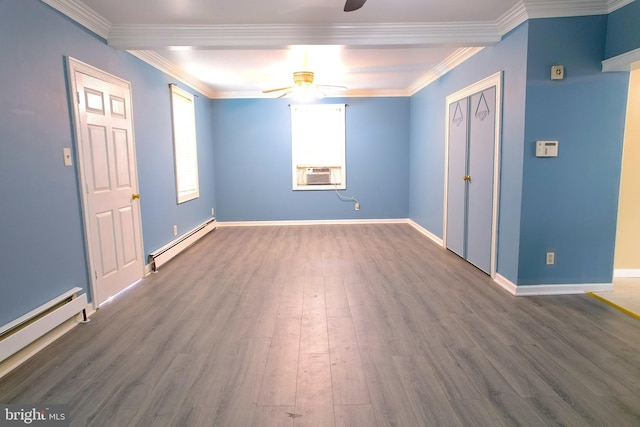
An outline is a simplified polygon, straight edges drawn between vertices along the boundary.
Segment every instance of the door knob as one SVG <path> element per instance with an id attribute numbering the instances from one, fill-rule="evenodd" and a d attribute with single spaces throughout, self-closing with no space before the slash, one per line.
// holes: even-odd
<path id="1" fill-rule="evenodd" d="M 133 192 L 132 197 L 133 200 L 140 199 L 140 194 L 138 193 L 134 193 Z"/>
<path id="2" fill-rule="evenodd" d="M 466 181 L 470 182 L 471 181 L 471 177 L 468 175 L 467 175 L 463 177 L 463 180 Z"/>

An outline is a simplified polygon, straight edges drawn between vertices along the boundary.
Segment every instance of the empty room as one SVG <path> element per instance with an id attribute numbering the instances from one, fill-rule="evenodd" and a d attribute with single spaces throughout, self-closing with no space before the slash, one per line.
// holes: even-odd
<path id="1" fill-rule="evenodd" d="M 0 425 L 121 426 L 640 426 L 640 203 L 637 180 L 640 157 L 640 2 L 633 0 L 489 1 L 379 0 L 182 0 L 0 0 L 0 77 L 4 83 L 0 115 L 0 248 Z"/>

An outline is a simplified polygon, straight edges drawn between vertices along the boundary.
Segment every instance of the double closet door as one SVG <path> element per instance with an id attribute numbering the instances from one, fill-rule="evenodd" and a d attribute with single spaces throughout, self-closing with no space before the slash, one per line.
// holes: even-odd
<path id="1" fill-rule="evenodd" d="M 467 96 L 449 102 L 448 147 L 448 170 L 446 232 L 446 247 L 490 275 L 492 266 L 492 249 L 494 198 L 494 179 L 496 136 L 496 86 L 492 86 Z"/>

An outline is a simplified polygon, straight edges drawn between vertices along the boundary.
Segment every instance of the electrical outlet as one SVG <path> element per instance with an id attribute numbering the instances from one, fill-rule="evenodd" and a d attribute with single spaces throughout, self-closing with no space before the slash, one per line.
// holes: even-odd
<path id="1" fill-rule="evenodd" d="M 178 232 L 177 225 L 174 225 L 173 228 L 173 232 L 174 236 L 177 236 Z"/>
<path id="2" fill-rule="evenodd" d="M 215 213 L 214 208 L 211 208 L 211 215 L 214 216 L 215 216 Z"/>
<path id="3" fill-rule="evenodd" d="M 555 252 L 547 252 L 546 255 L 546 264 L 549 265 L 554 265 L 555 263 Z"/>
<path id="4" fill-rule="evenodd" d="M 358 211 L 360 210 L 360 206 L 359 202 L 356 202 L 355 205 L 355 210 Z"/>

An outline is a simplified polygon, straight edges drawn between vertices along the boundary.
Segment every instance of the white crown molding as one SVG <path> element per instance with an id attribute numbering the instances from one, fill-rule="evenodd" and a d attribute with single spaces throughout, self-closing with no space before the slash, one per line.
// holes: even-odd
<path id="1" fill-rule="evenodd" d="M 263 95 L 249 92 L 216 92 L 207 84 L 194 78 L 189 73 L 151 50 L 173 46 L 193 46 L 199 48 L 270 48 L 290 45 L 294 39 L 296 44 L 327 44 L 361 46 L 458 46 L 462 48 L 405 89 L 378 91 L 351 91 L 340 95 L 349 97 L 380 96 L 409 96 L 419 91 L 478 52 L 480 47 L 497 44 L 504 35 L 529 19 L 606 14 L 625 6 L 635 0 L 521 0 L 493 22 L 410 23 L 299 26 L 293 25 L 196 25 L 188 26 L 166 25 L 114 25 L 82 2 L 77 0 L 40 0 L 106 40 L 108 45 L 117 49 L 126 50 L 145 62 L 212 98 L 255 98 Z M 632 63 L 640 60 L 636 51 L 603 61 L 603 71 L 630 71 Z"/>
<path id="2" fill-rule="evenodd" d="M 635 0 L 609 0 L 607 3 L 607 7 L 608 13 L 610 13 L 627 5 L 633 2 Z"/>
<path id="3" fill-rule="evenodd" d="M 308 45 L 316 44 L 362 46 L 439 46 L 443 45 L 462 46 L 480 46 L 499 43 L 500 36 L 493 23 L 473 22 L 452 22 L 450 23 L 414 23 L 351 25 L 318 25 L 314 26 L 288 25 L 194 25 L 190 26 L 166 25 L 116 25 L 111 28 L 108 39 L 108 44 L 116 49 L 135 50 L 146 50 L 179 46 L 191 46 L 197 48 L 268 48 L 289 46 L 293 44 Z"/>
<path id="4" fill-rule="evenodd" d="M 508 10 L 496 20 L 496 25 L 500 34 L 503 36 L 517 27 L 524 22 L 529 19 L 528 13 L 525 5 L 521 0 L 518 3 Z"/>
<path id="5" fill-rule="evenodd" d="M 407 90 L 401 89 L 392 89 L 390 90 L 348 90 L 344 92 L 328 94 L 323 98 L 347 98 L 370 97 L 407 97 L 411 95 Z M 271 99 L 275 98 L 273 94 L 266 94 L 259 91 L 238 91 L 236 92 L 217 92 L 214 98 L 219 99 L 256 99 L 260 98 Z"/>
<path id="6" fill-rule="evenodd" d="M 162 72 L 180 81 L 210 98 L 218 98 L 220 94 L 215 91 L 208 85 L 197 79 L 172 62 L 153 51 L 139 50 L 129 50 L 128 52 Z"/>
<path id="7" fill-rule="evenodd" d="M 640 48 L 627 52 L 617 56 L 610 58 L 606 60 L 602 61 L 602 72 L 629 72 L 636 69 L 640 68 Z"/>
<path id="8" fill-rule="evenodd" d="M 550 0 L 523 0 L 529 19 L 538 18 L 568 17 L 577 16 L 599 15 L 608 13 L 608 6 L 606 0 L 566 0 L 562 1 Z"/>
<path id="9" fill-rule="evenodd" d="M 438 64 L 431 70 L 409 86 L 408 91 L 410 97 L 441 77 L 485 48 L 481 47 L 472 47 L 470 48 L 462 48 L 458 49 L 451 55 L 442 62 Z"/>
<path id="10" fill-rule="evenodd" d="M 44 3 L 50 6 L 83 26 L 96 34 L 106 40 L 107 39 L 112 26 L 111 22 L 83 3 L 75 0 L 40 0 Z"/>

